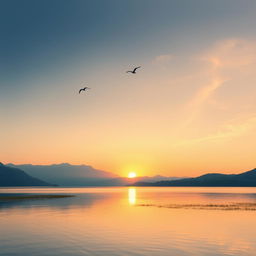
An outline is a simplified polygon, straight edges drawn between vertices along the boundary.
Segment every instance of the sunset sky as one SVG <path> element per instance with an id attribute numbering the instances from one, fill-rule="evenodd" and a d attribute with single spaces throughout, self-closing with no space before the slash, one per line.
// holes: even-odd
<path id="1" fill-rule="evenodd" d="M 25 163 L 44 164 L 67 162 L 71 164 L 85 164 L 121 175 L 126 175 L 133 170 L 139 175 L 193 176 L 212 171 L 227 173 L 245 171 L 256 167 L 256 15 L 256 0 L 120 0 L 75 0 L 71 1 L 57 0 L 10 0 L 2 0 L 0 4 L 0 120 L 0 161 L 7 163 L 21 164 Z M 135 76 L 125 71 L 141 65 L 142 67 Z M 85 85 L 93 89 L 79 95 L 78 90 Z"/>

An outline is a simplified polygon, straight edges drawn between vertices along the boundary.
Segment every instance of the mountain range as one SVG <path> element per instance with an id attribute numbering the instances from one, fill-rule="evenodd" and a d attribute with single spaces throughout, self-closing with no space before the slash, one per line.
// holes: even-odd
<path id="1" fill-rule="evenodd" d="M 48 183 L 37 178 L 33 177 L 29 175 L 23 171 L 17 168 L 10 167 L 6 166 L 0 162 L 0 187 L 11 186 L 53 186 L 53 184 Z"/>
<path id="2" fill-rule="evenodd" d="M 19 169 L 25 171 L 29 175 L 45 181 L 51 184 L 56 184 L 62 186 L 123 186 L 131 184 L 135 182 L 143 181 L 144 182 L 154 182 L 162 180 L 170 180 L 179 179 L 176 177 L 168 177 L 157 175 L 158 176 L 148 177 L 149 176 L 138 177 L 131 179 L 123 177 L 118 176 L 110 172 L 99 170 L 87 165 L 73 165 L 66 163 L 60 163 L 62 164 L 44 165 L 37 165 L 27 164 L 21 165 L 7 164 L 6 166 Z"/>
<path id="3" fill-rule="evenodd" d="M 67 163 L 48 165 L 33 165 L 29 164 L 23 165 L 17 165 L 11 164 L 5 165 L 0 162 L 0 186 L 51 186 L 55 184 L 62 186 L 141 186 L 210 186 L 223 187 L 227 186 L 240 187 L 238 186 L 245 187 L 256 186 L 256 169 L 238 174 L 232 174 L 210 173 L 193 178 L 189 178 L 167 177 L 158 175 L 151 177 L 146 176 L 142 177 L 138 177 L 131 179 L 118 176 L 110 172 L 99 170 L 87 165 L 72 165 Z"/>
<path id="4" fill-rule="evenodd" d="M 44 165 L 37 165 L 27 164 L 21 165 L 7 164 L 7 166 L 18 168 L 24 171 L 30 175 L 46 181 L 50 183 L 57 184 L 61 186 L 96 186 L 103 185 L 106 181 L 114 179 L 118 177 L 118 176 L 106 171 L 99 170 L 87 165 L 73 165 L 66 163 L 60 163 L 62 164 Z"/>
<path id="5" fill-rule="evenodd" d="M 211 187 L 252 187 L 256 186 L 256 169 L 253 169 L 253 170 L 245 172 L 238 174 L 229 174 L 211 173 L 203 175 L 198 177 L 181 179 L 169 181 L 147 182 L 136 182 L 131 185 L 138 186 L 160 186 L 158 187 L 165 186 L 198 186 L 206 187 L 204 186 Z"/>

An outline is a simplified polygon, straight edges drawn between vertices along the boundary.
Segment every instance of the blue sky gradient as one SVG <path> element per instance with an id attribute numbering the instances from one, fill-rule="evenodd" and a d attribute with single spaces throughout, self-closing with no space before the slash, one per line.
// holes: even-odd
<path id="1" fill-rule="evenodd" d="M 219 130 L 220 123 L 235 118 L 233 112 L 243 113 L 234 106 L 241 104 L 237 99 L 242 90 L 232 92 L 234 108 L 229 117 L 224 117 L 215 111 L 214 125 L 205 117 L 204 122 L 190 127 L 177 136 L 174 130 L 180 130 L 179 125 L 174 129 L 172 121 L 182 123 L 179 119 L 183 109 L 200 87 L 196 80 L 203 83 L 208 79 L 206 75 L 200 75 L 191 82 L 190 77 L 201 72 L 205 67 L 195 59 L 211 49 L 220 41 L 233 39 L 246 40 L 247 57 L 253 49 L 250 42 L 255 41 L 255 21 L 256 2 L 252 0 L 129 0 L 92 0 L 75 0 L 71 1 L 59 0 L 0 0 L 0 7 L 0 116 L 3 124 L 1 133 L 3 162 L 25 163 L 29 162 L 40 163 L 64 162 L 92 164 L 100 168 L 109 168 L 119 174 L 122 165 L 132 165 L 144 166 L 144 175 L 148 167 L 150 173 L 166 173 L 173 168 L 177 168 L 179 156 L 174 165 L 168 163 L 167 155 L 173 151 L 164 142 L 169 130 L 175 138 L 166 139 L 170 143 L 176 138 L 194 138 L 194 131 L 198 131 L 198 126 L 205 128 L 198 133 L 203 137 L 210 127 L 216 127 L 215 132 Z M 77 98 L 77 90 L 84 85 L 94 88 L 86 98 Z M 192 161 L 190 171 L 203 170 L 212 167 L 213 160 L 201 165 Z M 137 65 L 144 66 L 137 77 L 126 76 L 125 70 Z M 152 147 L 161 154 L 156 164 L 145 162 L 154 153 L 144 150 Z M 71 136 L 63 147 L 62 143 L 68 135 L 86 130 L 83 141 Z M 119 143 L 117 149 L 113 149 L 110 141 L 106 141 L 102 127 L 111 134 L 110 138 Z M 112 150 L 117 150 L 128 157 L 121 160 L 106 153 Z M 145 134 L 134 125 L 144 119 L 144 127 L 152 127 Z M 183 86 L 175 87 L 169 80 L 187 79 Z M 128 140 L 116 135 L 121 129 L 126 129 Z M 189 175 L 185 166 L 179 168 L 183 175 Z M 215 166 L 221 169 L 228 167 L 230 163 L 226 162 L 222 165 Z M 58 153 L 55 159 L 51 156 L 62 148 L 64 153 Z M 29 143 L 23 154 L 21 149 L 25 142 Z M 222 89 L 220 98 L 230 94 Z M 251 88 L 253 78 L 249 77 L 247 85 Z M 72 156 L 84 150 L 85 154 L 78 157 Z M 242 101 L 251 103 L 248 94 Z M 31 154 L 37 152 L 40 156 L 37 160 Z M 127 141 L 136 140 L 134 148 Z M 146 144 L 153 136 L 155 143 Z M 212 150 L 206 147 L 205 151 L 212 155 Z M 164 136 L 158 138 L 156 134 L 161 134 L 162 129 Z M 221 56 L 223 49 L 217 47 Z M 254 110 L 250 109 L 247 113 L 252 114 Z M 58 138 L 61 130 L 64 134 Z M 60 145 L 52 148 L 51 144 Z M 156 86 L 162 90 L 155 91 Z M 157 122 L 160 126 L 154 127 Z M 90 140 L 90 145 L 85 144 Z M 50 150 L 52 155 L 47 155 Z"/>

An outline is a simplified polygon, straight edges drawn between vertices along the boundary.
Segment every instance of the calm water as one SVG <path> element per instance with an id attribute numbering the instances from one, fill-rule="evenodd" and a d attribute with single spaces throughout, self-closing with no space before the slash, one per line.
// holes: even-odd
<path id="1" fill-rule="evenodd" d="M 235 255 L 239 256 L 256 255 L 256 211 L 240 210 L 220 210 L 204 209 L 203 205 L 212 204 L 220 205 L 234 203 L 256 203 L 256 188 L 52 188 L 35 189 L 0 189 L 0 193 L 74 194 L 76 197 L 69 198 L 16 201 L 0 203 L 0 256 L 56 256 L 101 255 L 108 256 L 121 255 L 174 256 L 193 255 L 200 256 Z M 177 209 L 168 208 L 172 204 L 182 206 Z M 202 205 L 202 209 L 193 209 L 193 205 Z M 190 204 L 191 208 L 182 208 L 183 204 Z"/>

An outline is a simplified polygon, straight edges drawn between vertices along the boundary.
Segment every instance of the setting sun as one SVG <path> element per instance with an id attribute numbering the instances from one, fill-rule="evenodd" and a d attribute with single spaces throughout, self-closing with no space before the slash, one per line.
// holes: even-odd
<path id="1" fill-rule="evenodd" d="M 129 172 L 128 177 L 129 178 L 133 178 L 137 177 L 137 174 L 134 172 Z"/>

